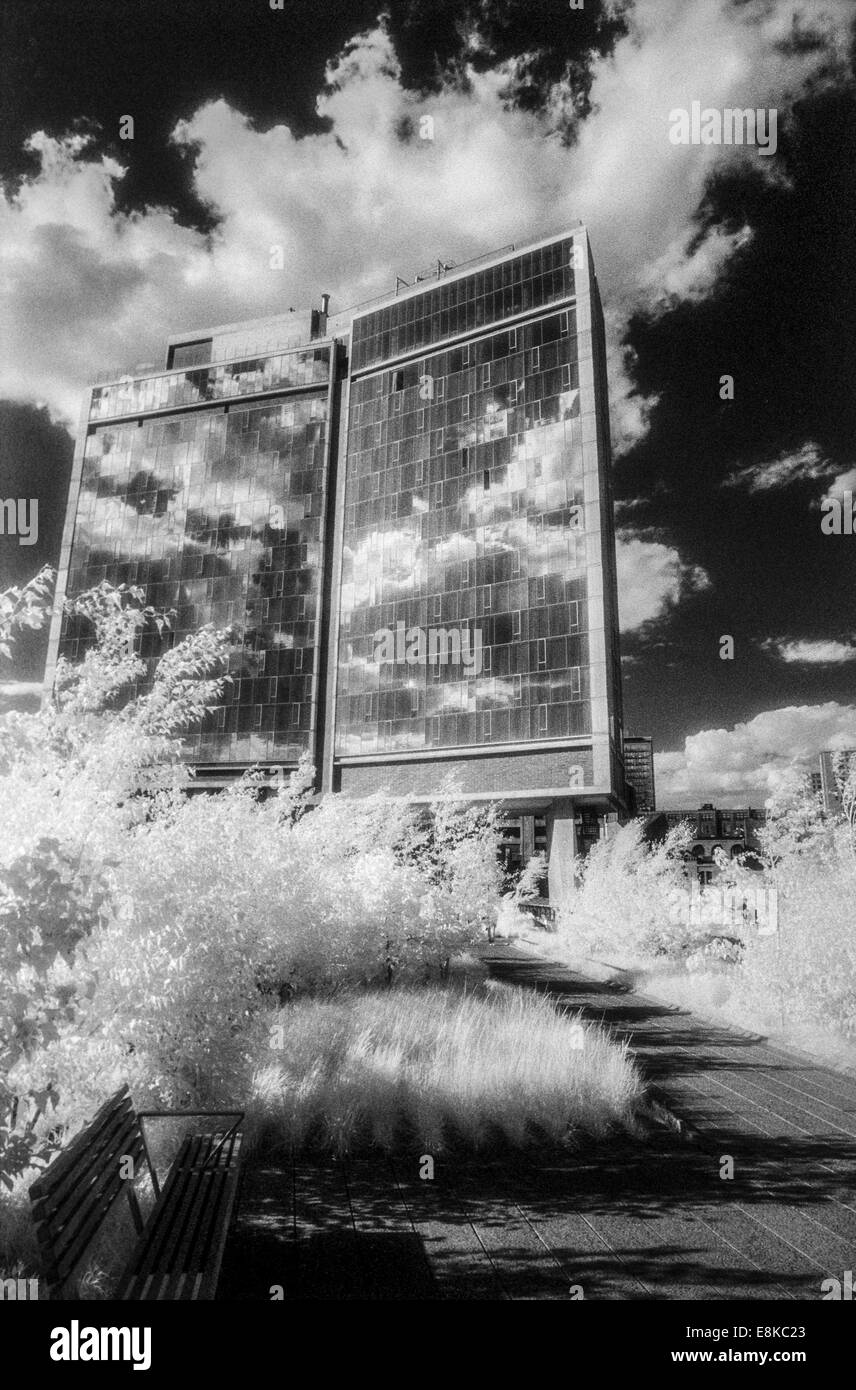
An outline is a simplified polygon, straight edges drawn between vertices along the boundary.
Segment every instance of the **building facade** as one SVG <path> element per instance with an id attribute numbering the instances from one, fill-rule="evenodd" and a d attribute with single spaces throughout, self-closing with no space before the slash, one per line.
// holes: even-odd
<path id="1" fill-rule="evenodd" d="M 443 792 L 451 773 L 459 794 L 474 800 L 499 799 L 520 824 L 520 846 L 548 842 L 553 893 L 565 891 L 570 857 L 627 812 L 604 330 L 598 289 L 586 231 L 580 225 L 559 236 L 435 272 L 377 303 L 330 317 L 326 297 L 318 310 L 176 336 L 168 343 L 165 370 L 99 384 L 89 393 L 76 451 L 58 591 L 71 596 L 101 581 L 142 585 L 150 605 L 175 611 L 171 631 L 143 633 L 141 654 L 153 662 L 164 645 L 207 622 L 232 631 L 231 681 L 222 704 L 185 746 L 197 785 L 217 785 L 251 765 L 288 770 L 304 752 L 317 764 L 319 792 L 364 796 L 382 787 L 424 801 Z M 60 651 L 75 660 L 89 639 L 85 629 L 56 612 L 46 680 Z"/>
<path id="2" fill-rule="evenodd" d="M 656 819 L 662 823 L 662 833 L 684 822 L 690 822 L 692 837 L 689 853 L 691 866 L 700 884 L 710 884 L 719 873 L 714 852 L 721 849 L 731 860 L 747 852 L 757 852 L 760 848 L 758 833 L 766 821 L 766 811 L 754 808 L 718 809 L 708 802 L 696 810 L 665 810 Z"/>
<path id="3" fill-rule="evenodd" d="M 653 814 L 656 809 L 653 746 L 652 738 L 645 736 L 624 736 L 624 758 L 626 779 L 632 792 L 630 809 L 634 816 L 645 816 Z"/>

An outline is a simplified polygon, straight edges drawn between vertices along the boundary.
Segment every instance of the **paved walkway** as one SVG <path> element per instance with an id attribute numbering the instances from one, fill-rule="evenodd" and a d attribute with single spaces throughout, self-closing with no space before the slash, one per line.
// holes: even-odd
<path id="1" fill-rule="evenodd" d="M 247 1174 L 238 1226 L 228 1252 L 219 1296 L 232 1299 L 269 1299 L 271 1286 L 281 1285 L 286 1298 L 469 1299 L 662 1299 L 820 1299 L 822 1281 L 856 1268 L 856 1081 L 793 1055 L 696 1020 L 691 1016 L 497 944 L 489 956 L 493 975 L 518 985 L 549 992 L 563 1007 L 603 1024 L 615 1037 L 626 1039 L 662 1105 L 691 1127 L 691 1141 L 665 1126 L 639 1140 L 617 1140 L 576 1154 L 552 1151 L 530 1159 L 500 1154 L 488 1160 L 437 1158 L 434 1181 L 420 1181 L 417 1158 L 372 1159 L 319 1165 L 255 1166 Z M 726 1155 L 733 1159 L 734 1178 L 722 1178 Z"/>

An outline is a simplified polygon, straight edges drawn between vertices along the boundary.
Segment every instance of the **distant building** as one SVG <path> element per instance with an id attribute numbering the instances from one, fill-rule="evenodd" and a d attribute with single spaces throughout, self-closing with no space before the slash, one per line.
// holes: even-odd
<path id="1" fill-rule="evenodd" d="M 856 749 L 847 749 L 843 750 L 826 750 L 821 753 L 819 758 L 820 772 L 811 774 L 812 790 L 819 790 L 823 798 L 824 809 L 831 814 L 839 814 L 842 810 L 842 804 L 836 781 L 834 762 L 837 758 L 842 757 L 850 764 L 851 760 L 856 760 Z"/>
<path id="2" fill-rule="evenodd" d="M 711 883 L 718 873 L 714 852 L 720 848 L 731 860 L 748 851 L 757 851 L 759 847 L 758 832 L 766 822 L 765 810 L 753 808 L 719 809 L 707 802 L 697 810 L 668 810 L 661 813 L 664 831 L 686 821 L 690 823 L 693 833 L 690 853 L 699 883 Z"/>
<path id="3" fill-rule="evenodd" d="M 642 736 L 634 737 L 624 736 L 624 754 L 625 776 L 633 794 L 631 809 L 635 815 L 650 815 L 656 810 L 653 752 L 653 742 L 650 737 Z"/>

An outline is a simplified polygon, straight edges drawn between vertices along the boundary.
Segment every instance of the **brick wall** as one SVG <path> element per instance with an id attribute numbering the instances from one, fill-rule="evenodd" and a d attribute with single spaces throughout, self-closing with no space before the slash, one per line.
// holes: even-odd
<path id="1" fill-rule="evenodd" d="M 593 761 L 590 747 L 577 749 L 450 759 L 431 759 L 370 765 L 345 765 L 338 768 L 338 790 L 354 795 L 368 795 L 384 787 L 395 795 L 429 795 L 439 790 L 444 778 L 453 772 L 463 793 L 491 793 L 502 796 L 518 791 L 553 788 L 566 794 L 570 791 L 570 767 L 578 764 L 583 770 L 582 787 L 593 785 Z"/>

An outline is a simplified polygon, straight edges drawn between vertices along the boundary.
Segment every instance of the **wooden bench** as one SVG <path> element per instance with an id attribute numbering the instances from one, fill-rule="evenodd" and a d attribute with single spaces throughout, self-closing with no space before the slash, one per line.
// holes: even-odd
<path id="1" fill-rule="evenodd" d="M 121 1276 L 114 1297 L 121 1300 L 211 1300 L 215 1295 L 224 1251 L 239 1193 L 243 1111 L 135 1111 L 126 1085 L 101 1107 L 89 1125 L 73 1139 L 29 1189 L 50 1298 L 63 1298 L 68 1283 L 116 1200 L 125 1192 L 138 1239 L 130 1261 Z M 145 1121 L 182 1116 L 195 1117 L 211 1123 L 186 1135 L 161 1189 L 146 1140 Z M 147 1221 L 143 1220 L 133 1180 L 143 1159 L 151 1176 L 155 1202 Z"/>

